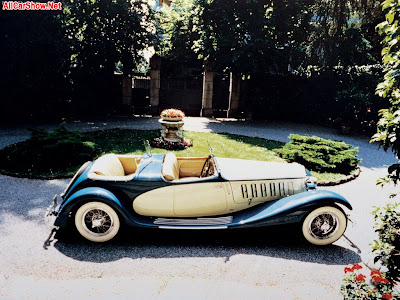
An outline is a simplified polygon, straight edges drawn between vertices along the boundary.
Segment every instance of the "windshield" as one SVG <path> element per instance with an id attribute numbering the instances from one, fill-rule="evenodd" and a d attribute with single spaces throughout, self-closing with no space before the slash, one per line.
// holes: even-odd
<path id="1" fill-rule="evenodd" d="M 149 156 L 147 157 L 152 157 L 151 147 L 149 142 L 148 140 L 144 140 L 144 145 L 146 153 Z"/>

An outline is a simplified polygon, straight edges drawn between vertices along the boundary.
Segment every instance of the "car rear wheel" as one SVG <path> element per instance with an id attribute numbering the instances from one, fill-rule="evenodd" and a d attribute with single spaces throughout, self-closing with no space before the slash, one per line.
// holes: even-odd
<path id="1" fill-rule="evenodd" d="M 326 207 L 321 207 L 314 210 L 309 213 L 303 222 L 302 227 L 302 231 L 305 238 L 311 243 L 317 245 L 327 245 L 333 243 L 341 237 L 345 231 L 347 226 L 347 218 L 343 212 L 339 209 L 334 207 L 328 206 L 324 206 Z"/>
<path id="2" fill-rule="evenodd" d="M 111 240 L 118 232 L 120 227 L 120 223 L 118 215 L 109 205 L 99 202 L 90 202 L 81 206 L 77 211 L 75 215 L 75 225 L 79 233 L 85 238 L 91 241 L 96 242 L 105 242 Z"/>

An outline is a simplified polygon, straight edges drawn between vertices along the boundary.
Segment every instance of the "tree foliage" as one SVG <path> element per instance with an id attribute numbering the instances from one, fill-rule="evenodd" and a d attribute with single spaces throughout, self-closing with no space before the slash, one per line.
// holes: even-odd
<path id="1" fill-rule="evenodd" d="M 304 1 L 276 1 L 268 0 L 262 1 L 254 0 L 244 1 L 196 0 L 196 30 L 200 36 L 193 47 L 200 59 L 205 61 L 215 68 L 222 70 L 226 69 L 244 74 L 270 73 L 287 72 L 289 63 L 298 66 L 304 61 L 304 52 L 300 51 L 305 47 L 309 18 L 308 7 Z"/>
<path id="2" fill-rule="evenodd" d="M 123 65 L 123 71 L 129 75 L 136 66 L 143 62 L 144 51 L 154 42 L 155 26 L 153 19 L 153 12 L 148 3 L 142 0 L 86 0 L 82 1 L 68 0 L 65 4 L 63 15 L 64 22 L 63 23 L 67 36 L 72 40 L 72 49 L 73 53 L 70 60 L 75 68 L 83 68 L 88 75 L 96 74 L 105 70 L 112 73 L 115 71 L 115 65 L 120 61 Z"/>
<path id="3" fill-rule="evenodd" d="M 139 68 L 144 68 L 145 62 L 144 58 L 150 47 L 155 41 L 155 25 L 153 11 L 145 0 L 86 0 L 80 1 L 66 0 L 63 13 L 63 28 L 69 40 L 72 53 L 69 63 L 71 67 L 69 77 L 73 85 L 73 91 L 71 105 L 71 110 L 86 116 L 100 114 L 107 114 L 119 109 L 117 101 L 109 101 L 120 93 L 120 87 L 114 75 L 118 63 L 120 70 L 126 75 L 131 74 Z"/>
<path id="4" fill-rule="evenodd" d="M 374 46 L 378 46 L 375 42 L 375 31 L 370 28 L 375 26 L 382 15 L 379 9 L 379 2 L 372 0 L 325 0 L 323 1 L 313 1 L 312 10 L 312 29 L 310 33 L 308 48 L 309 59 L 311 64 L 330 67 L 338 65 L 355 65 L 377 63 L 377 58 L 373 50 Z"/>
<path id="5" fill-rule="evenodd" d="M 194 42 L 198 39 L 198 35 L 195 29 L 195 25 L 193 16 L 195 15 L 195 6 L 192 0 L 177 0 L 173 2 L 173 6 L 164 5 L 157 13 L 158 30 L 158 34 L 162 36 L 160 40 L 160 45 L 158 45 L 157 50 L 158 54 L 164 57 L 174 60 L 178 60 L 184 62 L 193 62 L 197 59 L 196 55 L 192 49 Z"/>
<path id="6" fill-rule="evenodd" d="M 75 111 L 79 114 L 96 113 L 99 108 L 103 107 L 103 111 L 108 112 L 110 100 L 116 97 L 120 91 L 120 86 L 114 82 L 114 72 L 118 63 L 124 73 L 130 74 L 143 64 L 146 51 L 155 43 L 155 26 L 152 9 L 145 0 L 62 0 L 62 11 L 4 11 L 1 15 L 0 40 L 0 60 L 3 78 L 0 84 L 2 102 L 0 106 L 0 118 L 11 120 L 18 118 L 25 121 L 41 119 L 50 119 L 54 113 L 59 119 L 66 110 Z"/>
<path id="7" fill-rule="evenodd" d="M 294 1 L 284 0 L 250 0 L 246 1 L 198 0 L 180 0 L 173 2 L 172 7 L 164 7 L 160 22 L 164 38 L 159 52 L 169 58 L 180 57 L 192 57 L 194 51 L 200 60 L 217 70 L 228 70 L 244 74 L 283 73 L 297 71 L 303 73 L 312 65 L 322 67 L 345 66 L 377 63 L 377 37 L 373 29 L 382 16 L 377 2 L 372 0 L 328 0 L 320 1 L 298 0 Z"/>
<path id="8" fill-rule="evenodd" d="M 391 148 L 398 158 L 400 154 L 400 63 L 400 9 L 400 3 L 396 0 L 384 0 L 381 7 L 386 11 L 386 20 L 378 25 L 377 28 L 383 37 L 382 61 L 385 67 L 384 72 L 384 79 L 377 87 L 377 94 L 380 96 L 389 100 L 390 104 L 390 108 L 380 110 L 380 119 L 377 128 L 377 133 L 373 136 L 371 141 L 380 143 L 385 151 Z M 395 165 L 388 169 L 391 174 L 385 181 L 392 180 L 396 183 L 399 179 L 399 165 Z"/>

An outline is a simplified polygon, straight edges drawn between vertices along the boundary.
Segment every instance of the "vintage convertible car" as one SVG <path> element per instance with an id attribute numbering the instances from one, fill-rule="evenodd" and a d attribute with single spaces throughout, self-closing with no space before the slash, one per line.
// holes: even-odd
<path id="1" fill-rule="evenodd" d="M 54 204 L 48 209 L 47 216 L 55 216 L 54 226 L 64 227 L 73 222 L 79 233 L 88 240 L 95 242 L 104 242 L 112 239 L 123 225 L 167 229 L 223 229 L 256 227 L 296 223 L 300 224 L 304 237 L 310 242 L 317 245 L 326 245 L 334 242 L 341 237 L 347 227 L 347 217 L 343 208 L 353 209 L 348 201 L 336 193 L 324 190 L 316 191 L 316 179 L 300 164 L 292 163 L 276 163 L 213 157 L 212 153 L 207 157 L 198 158 L 186 157 L 176 157 L 173 153 L 152 155 L 150 151 L 144 155 L 129 155 L 107 154 L 92 162 L 85 163 L 75 175 L 64 192 L 60 196 L 62 200 L 59 204 L 58 195 L 54 199 Z"/>

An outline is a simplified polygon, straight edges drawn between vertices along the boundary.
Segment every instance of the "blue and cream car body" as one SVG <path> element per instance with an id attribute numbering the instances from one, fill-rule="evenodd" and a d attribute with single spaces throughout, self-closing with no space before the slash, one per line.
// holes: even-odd
<path id="1" fill-rule="evenodd" d="M 55 202 L 47 214 L 56 216 L 54 225 L 62 228 L 73 222 L 83 237 L 95 242 L 104 242 L 114 237 L 122 225 L 168 229 L 218 229 L 256 227 L 295 223 L 299 223 L 306 239 L 315 244 L 323 245 L 333 243 L 344 233 L 347 223 L 347 218 L 343 208 L 351 209 L 349 202 L 338 194 L 324 190 L 316 190 L 316 181 L 303 166 L 295 163 L 289 164 L 222 158 L 217 158 L 212 155 L 201 158 L 177 158 L 173 153 L 163 154 L 127 155 L 107 154 L 92 162 L 85 163 L 75 175 L 61 197 L 60 203 Z"/>

